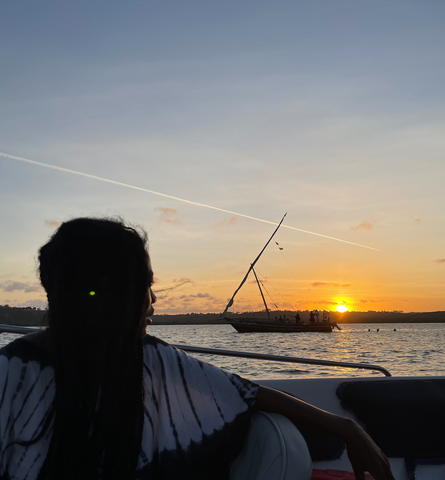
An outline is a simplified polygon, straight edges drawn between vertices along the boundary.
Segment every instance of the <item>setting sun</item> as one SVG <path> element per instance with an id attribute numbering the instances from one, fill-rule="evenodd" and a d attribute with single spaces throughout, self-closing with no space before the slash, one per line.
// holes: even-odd
<path id="1" fill-rule="evenodd" d="M 338 312 L 343 313 L 348 311 L 348 307 L 344 305 L 337 305 L 336 309 L 337 311 Z"/>

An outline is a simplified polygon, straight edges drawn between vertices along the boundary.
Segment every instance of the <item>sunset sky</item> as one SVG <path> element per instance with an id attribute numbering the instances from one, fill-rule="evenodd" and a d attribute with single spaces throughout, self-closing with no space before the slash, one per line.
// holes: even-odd
<path id="1" fill-rule="evenodd" d="M 277 223 L 286 211 L 285 225 L 324 236 L 281 227 L 273 242 L 259 261 L 257 270 L 274 302 L 281 308 L 335 310 L 340 303 L 353 310 L 445 311 L 445 4 L 443 0 L 347 1 L 332 0 L 294 1 L 82 1 L 40 1 L 1 2 L 0 12 L 0 304 L 45 307 L 46 298 L 36 276 L 36 252 L 62 221 L 78 216 L 118 215 L 147 229 L 158 295 L 157 313 L 221 312 L 275 226 L 245 216 Z M 49 164 L 232 212 L 226 212 L 17 160 L 10 156 Z M 258 310 L 263 304 L 252 276 L 235 300 L 233 311 Z"/>

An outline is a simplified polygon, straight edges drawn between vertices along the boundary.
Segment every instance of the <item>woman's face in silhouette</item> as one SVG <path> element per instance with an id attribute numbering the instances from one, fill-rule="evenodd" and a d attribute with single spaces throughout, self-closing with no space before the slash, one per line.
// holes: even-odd
<path id="1" fill-rule="evenodd" d="M 154 313 L 154 309 L 153 304 L 156 303 L 156 297 L 152 290 L 151 286 L 150 286 L 145 296 L 144 306 L 142 314 L 141 322 L 140 327 L 140 333 L 141 337 L 146 336 L 146 328 L 148 324 L 148 318 Z M 153 272 L 150 257 L 148 257 L 147 260 L 148 269 L 149 269 L 150 278 L 153 278 Z"/>

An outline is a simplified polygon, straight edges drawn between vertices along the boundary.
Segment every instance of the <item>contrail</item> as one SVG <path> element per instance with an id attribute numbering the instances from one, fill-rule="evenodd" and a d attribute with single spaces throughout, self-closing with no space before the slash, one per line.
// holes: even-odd
<path id="1" fill-rule="evenodd" d="M 235 212 L 217 207 L 204 204 L 184 199 L 159 192 L 116 181 L 93 175 L 53 165 L 27 159 L 21 157 L 15 156 L 0 152 L 0 156 L 6 158 L 23 162 L 30 164 L 55 170 L 80 176 L 104 182 L 144 192 L 149 193 L 181 202 L 222 212 L 277 226 L 279 224 L 277 223 Z M 356 246 L 373 250 L 380 251 L 379 249 L 333 237 L 314 232 L 301 229 L 283 224 L 282 223 L 282 228 L 286 228 L 332 240 L 338 241 Z"/>

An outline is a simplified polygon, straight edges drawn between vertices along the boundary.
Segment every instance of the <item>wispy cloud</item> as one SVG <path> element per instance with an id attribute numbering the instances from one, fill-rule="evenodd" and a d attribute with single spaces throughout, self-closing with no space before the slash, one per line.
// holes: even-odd
<path id="1" fill-rule="evenodd" d="M 63 223 L 58 221 L 52 220 L 45 220 L 44 223 L 49 227 L 53 228 L 57 228 Z"/>
<path id="2" fill-rule="evenodd" d="M 194 296 L 197 298 L 202 298 L 215 299 L 215 297 L 214 297 L 208 293 L 199 293 Z"/>
<path id="3" fill-rule="evenodd" d="M 383 301 L 381 300 L 365 299 L 359 299 L 359 303 L 363 304 L 370 303 L 377 303 Z"/>
<path id="4" fill-rule="evenodd" d="M 237 217 L 235 216 L 233 216 L 227 219 L 222 220 L 222 221 L 217 223 L 216 225 L 232 225 L 236 223 L 237 221 Z"/>
<path id="5" fill-rule="evenodd" d="M 0 274 L 0 279 L 8 278 L 16 276 L 18 276 L 13 273 L 3 273 L 5 274 Z"/>
<path id="6" fill-rule="evenodd" d="M 0 283 L 0 288 L 5 292 L 23 291 L 25 293 L 35 292 L 39 292 L 42 291 L 42 287 L 40 285 L 36 284 L 31 284 L 20 282 L 19 282 L 8 281 L 4 283 Z"/>
<path id="7" fill-rule="evenodd" d="M 343 287 L 348 287 L 352 285 L 351 283 L 343 283 L 325 282 L 313 282 L 311 285 L 315 287 L 324 286 Z"/>
<path id="8" fill-rule="evenodd" d="M 223 307 L 223 303 L 220 298 L 215 297 L 206 292 L 201 292 L 194 294 L 182 294 L 170 297 L 165 299 L 156 307 L 156 311 L 168 313 L 190 313 L 192 312 L 197 313 L 220 312 Z"/>
<path id="9" fill-rule="evenodd" d="M 173 285 L 168 285 L 163 287 L 157 288 L 154 289 L 158 299 L 164 299 L 173 291 L 179 289 L 183 286 L 189 284 L 194 285 L 194 283 L 191 279 L 187 278 L 182 278 L 178 279 L 173 279 L 172 282 Z"/>
<path id="10" fill-rule="evenodd" d="M 362 222 L 355 226 L 353 226 L 352 225 L 351 230 L 356 231 L 362 229 L 366 230 L 370 230 L 374 227 L 377 222 L 378 221 L 373 220 L 369 221 L 367 220 L 363 220 Z"/>
<path id="11" fill-rule="evenodd" d="M 435 262 L 433 263 L 437 263 L 440 264 L 445 263 L 445 258 L 441 258 L 433 260 Z"/>
<path id="12" fill-rule="evenodd" d="M 330 300 L 321 300 L 317 301 L 311 301 L 311 306 L 312 304 L 323 305 L 336 305 L 343 304 L 347 303 L 343 301 L 339 302 L 334 301 Z"/>
<path id="13" fill-rule="evenodd" d="M 183 295 L 179 297 L 181 300 L 198 298 L 203 299 L 216 300 L 216 297 L 214 297 L 208 293 L 196 293 L 198 294 Z"/>
<path id="14" fill-rule="evenodd" d="M 160 216 L 159 214 L 157 221 L 163 223 L 176 224 L 180 224 L 182 223 L 180 219 L 178 218 L 177 213 L 177 209 L 171 208 L 165 208 L 159 207 L 154 210 L 160 212 Z"/>
<path id="15" fill-rule="evenodd" d="M 265 283 L 269 283 L 268 278 L 269 277 L 261 277 L 263 278 L 259 278 L 259 280 L 261 284 Z M 257 283 L 256 279 L 253 279 L 247 282 L 250 284 L 257 284 Z"/>
<path id="16" fill-rule="evenodd" d="M 47 308 L 48 305 L 46 300 L 36 299 L 32 299 L 34 300 L 29 300 L 23 303 L 16 304 L 15 306 L 18 307 L 33 307 L 40 308 L 42 309 Z"/>

